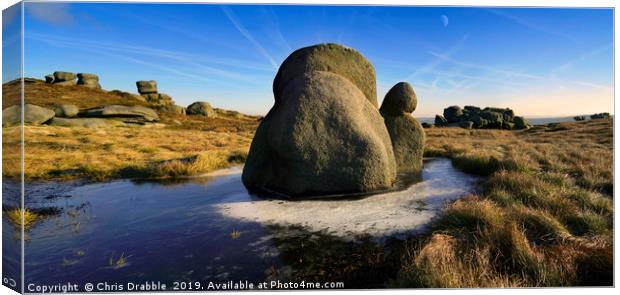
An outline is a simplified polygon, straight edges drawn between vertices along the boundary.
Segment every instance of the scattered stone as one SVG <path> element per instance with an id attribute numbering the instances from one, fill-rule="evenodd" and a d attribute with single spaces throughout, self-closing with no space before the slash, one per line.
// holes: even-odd
<path id="1" fill-rule="evenodd" d="M 208 102 L 200 101 L 199 102 L 195 102 L 189 105 L 186 110 L 187 115 L 200 115 L 209 117 L 213 117 L 215 116 L 215 112 L 211 106 Z"/>
<path id="2" fill-rule="evenodd" d="M 98 118 L 54 118 L 47 123 L 52 126 L 75 127 L 83 127 L 90 128 L 105 127 L 120 126 L 125 125 L 120 121 Z"/>
<path id="3" fill-rule="evenodd" d="M 292 53 L 283 63 L 280 67 L 274 80 L 273 89 L 276 102 L 279 102 L 284 90 L 289 82 L 306 73 L 317 71 L 324 71 L 333 73 L 341 76 L 347 79 L 356 86 L 375 107 L 378 107 L 376 88 L 376 79 L 374 67 L 366 58 L 354 49 L 336 44 L 330 43 L 311 46 L 299 49 Z"/>
<path id="4" fill-rule="evenodd" d="M 381 114 L 384 118 L 385 124 L 390 136 L 397 167 L 399 171 L 409 171 L 420 172 L 423 164 L 422 158 L 424 149 L 425 135 L 422 125 L 416 119 L 411 116 L 417 105 L 417 98 L 413 89 L 409 83 L 401 82 L 391 88 L 384 99 L 380 111 Z"/>
<path id="5" fill-rule="evenodd" d="M 157 90 L 157 82 L 153 80 L 149 80 L 151 81 L 137 81 L 136 83 L 138 91 L 141 95 L 146 94 L 155 93 L 159 92 Z"/>
<path id="6" fill-rule="evenodd" d="M 149 108 L 142 106 L 134 106 L 112 105 L 107 105 L 99 107 L 85 110 L 79 112 L 78 116 L 83 117 L 100 117 L 109 118 L 113 117 L 143 120 L 143 121 L 148 122 L 158 121 L 159 117 L 155 111 Z"/>
<path id="7" fill-rule="evenodd" d="M 34 124 L 38 125 L 46 122 L 53 118 L 55 114 L 54 111 L 35 105 L 29 104 L 25 104 L 24 109 L 24 123 L 29 124 Z M 2 110 L 3 122 L 3 126 L 8 126 L 17 125 L 21 124 L 21 105 L 15 105 Z"/>
<path id="8" fill-rule="evenodd" d="M 69 104 L 61 104 L 57 106 L 56 106 L 54 110 L 56 118 L 57 117 L 69 118 L 76 117 L 79 112 L 79 108 L 77 106 Z"/>
<path id="9" fill-rule="evenodd" d="M 250 191 L 275 192 L 291 197 L 367 192 L 392 188 L 396 178 L 396 165 L 389 134 L 376 105 L 375 75 L 371 64 L 358 53 L 352 49 L 333 44 L 323 44 L 301 49 L 291 54 L 281 66 L 274 82 L 274 94 L 276 102 L 256 131 L 244 168 L 242 178 L 244 184 Z"/>
<path id="10" fill-rule="evenodd" d="M 78 79 L 77 84 L 86 87 L 96 89 L 101 89 L 101 85 L 99 83 L 99 79 L 98 75 L 92 74 L 82 73 L 78 73 L 77 75 Z"/>
<path id="11" fill-rule="evenodd" d="M 435 127 L 434 126 L 434 125 L 429 123 L 423 122 L 422 121 L 421 126 L 426 129 L 431 128 Z"/>

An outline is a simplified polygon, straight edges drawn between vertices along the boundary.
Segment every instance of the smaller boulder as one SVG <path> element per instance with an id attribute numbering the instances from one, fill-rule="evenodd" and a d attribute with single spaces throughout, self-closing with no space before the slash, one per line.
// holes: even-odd
<path id="1" fill-rule="evenodd" d="M 53 75 L 46 75 L 45 78 L 45 80 L 47 84 L 51 84 L 53 83 L 55 79 Z"/>
<path id="2" fill-rule="evenodd" d="M 138 91 L 140 94 L 144 94 L 157 93 L 157 82 L 153 80 L 146 81 L 142 80 L 143 81 L 137 81 L 136 83 Z"/>
<path id="3" fill-rule="evenodd" d="M 389 90 L 385 97 L 380 109 L 381 114 L 385 115 L 394 116 L 405 114 L 410 114 L 416 109 L 417 103 L 417 98 L 415 93 L 412 87 L 409 83 L 403 82 L 399 82 Z"/>
<path id="4" fill-rule="evenodd" d="M 427 129 L 429 128 L 433 128 L 434 126 L 434 125 L 429 123 L 423 122 L 421 124 L 422 127 Z"/>
<path id="5" fill-rule="evenodd" d="M 184 115 L 186 114 L 186 110 L 184 107 L 172 104 L 173 105 L 166 105 L 159 107 L 159 109 L 160 111 L 170 113 Z"/>
<path id="6" fill-rule="evenodd" d="M 582 121 L 586 120 L 586 117 L 584 116 L 575 116 L 573 119 L 576 121 Z"/>
<path id="7" fill-rule="evenodd" d="M 57 106 L 56 106 L 54 110 L 55 114 L 56 117 L 69 118 L 75 117 L 77 116 L 79 112 L 79 108 L 77 106 L 70 104 L 61 104 Z"/>
<path id="8" fill-rule="evenodd" d="M 448 124 L 448 121 L 441 115 L 439 115 L 437 114 L 434 121 L 436 126 L 444 126 Z"/>
<path id="9" fill-rule="evenodd" d="M 514 128 L 517 129 L 526 129 L 531 127 L 531 126 L 528 121 L 528 120 L 521 116 L 515 116 L 514 119 Z"/>
<path id="10" fill-rule="evenodd" d="M 187 115 L 200 115 L 209 117 L 213 117 L 215 116 L 215 112 L 211 106 L 208 102 L 200 101 L 199 102 L 195 102 L 189 105 L 186 110 Z"/>

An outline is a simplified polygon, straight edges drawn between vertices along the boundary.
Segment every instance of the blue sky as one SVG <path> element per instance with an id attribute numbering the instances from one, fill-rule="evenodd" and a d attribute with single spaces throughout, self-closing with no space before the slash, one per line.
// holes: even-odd
<path id="1" fill-rule="evenodd" d="M 442 7 L 304 6 L 209 5 L 204 4 L 55 3 L 26 3 L 25 22 L 25 76 L 42 78 L 55 70 L 97 73 L 105 90 L 118 89 L 135 92 L 135 80 L 157 79 L 160 92 L 170 94 L 180 106 L 203 99 L 215 106 L 255 114 L 265 114 L 273 104 L 272 81 L 281 62 L 295 49 L 323 42 L 340 43 L 357 49 L 374 64 L 377 75 L 379 102 L 391 86 L 400 81 L 409 81 L 418 94 L 418 108 L 414 116 L 432 116 L 451 104 L 510 107 L 517 113 L 530 116 L 551 116 L 613 111 L 613 11 L 609 9 L 534 9 Z"/>

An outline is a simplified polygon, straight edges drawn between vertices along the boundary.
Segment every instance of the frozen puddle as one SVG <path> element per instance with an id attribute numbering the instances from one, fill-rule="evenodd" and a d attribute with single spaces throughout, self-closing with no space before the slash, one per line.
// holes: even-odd
<path id="1" fill-rule="evenodd" d="M 456 170 L 449 159 L 438 158 L 429 160 L 425 163 L 421 181 L 402 191 L 373 195 L 358 200 L 312 200 L 294 201 L 261 199 L 257 200 L 227 202 L 214 205 L 225 216 L 244 221 L 252 221 L 267 225 L 298 225 L 303 226 L 312 231 L 324 231 L 340 237 L 347 238 L 357 235 L 369 235 L 377 238 L 422 231 L 432 218 L 439 212 L 446 202 L 462 197 L 473 191 L 478 178 Z"/>

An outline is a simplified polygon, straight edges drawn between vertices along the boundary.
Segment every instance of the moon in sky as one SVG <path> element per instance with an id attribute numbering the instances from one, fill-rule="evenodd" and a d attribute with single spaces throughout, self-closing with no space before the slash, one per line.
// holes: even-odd
<path id="1" fill-rule="evenodd" d="M 444 26 L 445 27 L 447 27 L 449 23 L 449 20 L 447 16 L 445 15 L 441 15 L 441 19 Z"/>

